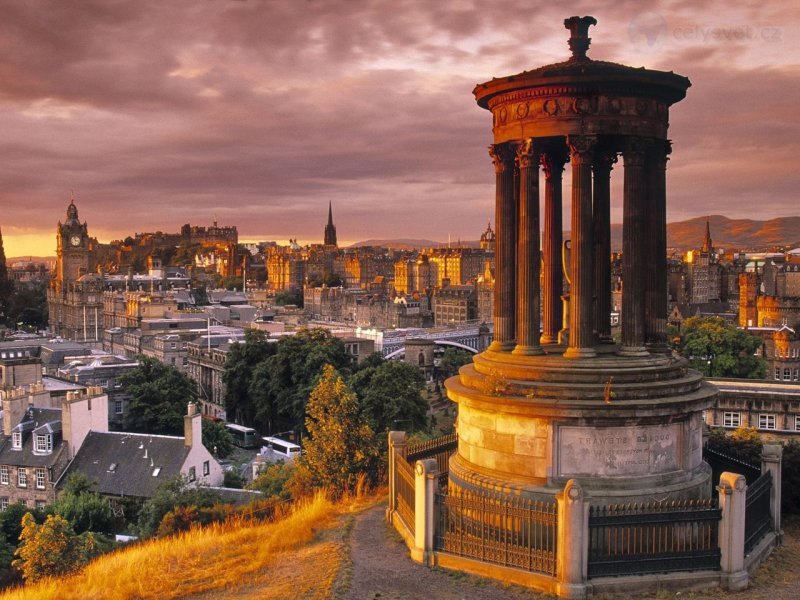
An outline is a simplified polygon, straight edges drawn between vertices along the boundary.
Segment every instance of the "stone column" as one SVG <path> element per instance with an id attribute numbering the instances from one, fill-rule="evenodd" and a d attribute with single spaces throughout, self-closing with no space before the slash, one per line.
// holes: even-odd
<path id="1" fill-rule="evenodd" d="M 778 543 L 782 543 L 783 537 L 783 533 L 781 525 L 781 505 L 782 499 L 781 495 L 782 483 L 781 468 L 783 448 L 782 443 L 771 443 L 762 445 L 761 464 L 761 472 L 770 471 L 772 476 L 772 485 L 770 495 L 770 510 L 773 522 L 773 529 L 777 536 Z"/>
<path id="2" fill-rule="evenodd" d="M 415 468 L 415 547 L 411 554 L 413 559 L 424 564 L 431 564 L 433 555 L 433 544 L 435 528 L 435 493 L 438 483 L 438 464 L 436 459 L 426 459 L 416 461 Z"/>
<path id="3" fill-rule="evenodd" d="M 645 237 L 649 267 L 645 271 L 645 333 L 646 347 L 650 352 L 669 353 L 670 349 L 667 342 L 666 325 L 668 308 L 667 293 L 667 268 L 666 247 L 667 243 L 666 214 L 666 164 L 671 150 L 669 140 L 658 140 L 652 147 L 646 166 L 647 176 L 648 199 L 645 230 Z"/>
<path id="4" fill-rule="evenodd" d="M 563 225 L 562 220 L 562 177 L 566 156 L 564 150 L 550 148 L 542 156 L 541 161 L 545 177 L 544 211 L 543 264 L 542 304 L 543 312 L 543 329 L 541 339 L 541 344 L 555 344 L 558 340 L 558 333 L 562 325 L 562 277 L 561 254 Z"/>
<path id="5" fill-rule="evenodd" d="M 587 593 L 588 557 L 588 525 L 589 505 L 580 484 L 572 478 L 566 484 L 564 490 L 556 494 L 558 511 L 557 522 L 557 595 L 562 598 L 585 598 Z"/>
<path id="6" fill-rule="evenodd" d="M 516 288 L 515 276 L 516 240 L 517 236 L 516 225 L 516 213 L 514 183 L 514 150 L 509 143 L 491 145 L 489 151 L 495 168 L 496 178 L 496 240 L 495 263 L 494 312 L 494 339 L 489 349 L 493 351 L 509 351 L 513 349 L 516 324 L 516 302 L 515 298 Z"/>
<path id="7" fill-rule="evenodd" d="M 572 208 L 570 277 L 571 281 L 570 296 L 569 345 L 564 355 L 568 358 L 584 358 L 596 356 L 593 346 L 592 285 L 593 281 L 592 230 L 592 174 L 591 170 L 593 154 L 596 138 L 592 136 L 572 136 L 568 137 L 572 167 Z"/>
<path id="8" fill-rule="evenodd" d="M 744 566 L 745 517 L 746 501 L 746 481 L 743 475 L 727 472 L 723 472 L 720 477 L 720 482 L 717 488 L 719 495 L 719 506 L 722 512 L 722 516 L 719 526 L 719 544 L 721 552 L 721 568 L 727 589 L 734 591 L 746 589 L 748 581 L 748 572 Z"/>
<path id="9" fill-rule="evenodd" d="M 648 355 L 645 345 L 644 300 L 644 272 L 650 267 L 647 263 L 644 223 L 645 204 L 647 200 L 645 169 L 646 143 L 642 138 L 629 138 L 623 151 L 624 163 L 623 234 L 623 269 L 622 326 L 622 342 L 620 354 L 632 356 Z"/>
<path id="10" fill-rule="evenodd" d="M 388 434 L 388 444 L 389 448 L 388 461 L 389 497 L 389 505 L 386 512 L 387 521 L 391 523 L 392 519 L 392 515 L 395 511 L 397 506 L 396 501 L 397 490 L 396 485 L 396 479 L 397 475 L 396 468 L 395 469 L 397 456 L 405 457 L 407 450 L 407 443 L 406 432 L 400 431 L 390 431 Z"/>
<path id="11" fill-rule="evenodd" d="M 517 159 L 519 170 L 518 230 L 517 263 L 517 312 L 516 335 L 517 345 L 512 353 L 524 355 L 538 355 L 543 354 L 540 344 L 540 266 L 539 199 L 538 168 L 539 156 L 534 150 L 533 139 L 529 138 L 517 148 Z"/>
<path id="12" fill-rule="evenodd" d="M 610 259 L 611 251 L 610 228 L 610 175 L 613 164 L 617 161 L 616 152 L 608 149 L 603 149 L 595 154 L 593 165 L 593 224 L 594 266 L 594 289 L 595 293 L 594 312 L 594 329 L 600 342 L 605 343 L 612 343 L 610 316 L 612 304 L 611 300 Z"/>

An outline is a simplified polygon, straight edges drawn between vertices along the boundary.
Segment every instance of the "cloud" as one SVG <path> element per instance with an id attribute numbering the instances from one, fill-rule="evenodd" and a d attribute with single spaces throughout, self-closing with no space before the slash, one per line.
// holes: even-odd
<path id="1" fill-rule="evenodd" d="M 491 115 L 476 106 L 470 92 L 476 83 L 567 58 L 564 9 L 551 3 L 402 0 L 218 0 L 53 2 L 42 0 L 7 6 L 0 27 L 0 227 L 52 232 L 74 190 L 81 215 L 94 231 L 109 237 L 147 230 L 175 231 L 185 222 L 204 224 L 215 218 L 238 226 L 244 237 L 257 238 L 270 234 L 310 241 L 321 239 L 328 201 L 332 201 L 340 239 L 392 236 L 477 238 L 493 208 L 493 173 L 485 148 L 491 140 Z M 757 202 L 764 217 L 789 214 L 797 184 L 792 146 L 797 134 L 796 41 L 787 33 L 799 20 L 792 3 L 750 3 L 722 10 L 723 4 L 611 2 L 577 4 L 570 13 L 597 16 L 590 57 L 686 73 L 694 82 L 685 101 L 673 108 L 671 134 L 676 148 L 670 163 L 670 218 L 680 218 L 715 212 L 745 217 Z M 630 25 L 656 23 L 650 46 Z M 737 27 L 750 27 L 751 37 L 710 36 L 712 28 L 735 33 Z M 777 41 L 764 38 L 770 27 L 779 31 Z"/>

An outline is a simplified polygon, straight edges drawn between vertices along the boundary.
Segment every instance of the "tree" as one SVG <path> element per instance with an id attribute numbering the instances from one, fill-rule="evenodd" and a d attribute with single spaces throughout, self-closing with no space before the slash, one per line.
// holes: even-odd
<path id="1" fill-rule="evenodd" d="M 425 429 L 428 424 L 427 413 L 430 407 L 422 394 L 425 387 L 425 380 L 419 369 L 412 365 L 401 361 L 385 360 L 378 366 L 360 369 L 350 378 L 350 385 L 358 397 L 359 403 L 374 432 L 382 432 L 401 427 L 409 431 Z"/>
<path id="2" fill-rule="evenodd" d="M 303 307 L 303 296 L 301 293 L 296 291 L 284 290 L 276 294 L 274 298 L 274 304 L 279 306 L 294 305 L 299 307 Z"/>
<path id="3" fill-rule="evenodd" d="M 294 474 L 296 470 L 296 465 L 292 462 L 286 462 L 281 460 L 269 465 L 265 467 L 251 483 L 246 486 L 247 489 L 252 490 L 259 491 L 267 497 L 277 497 L 284 501 L 292 498 L 287 484 Z"/>
<path id="4" fill-rule="evenodd" d="M 231 345 L 227 356 L 223 380 L 225 387 L 225 395 L 226 411 L 230 419 L 248 425 L 253 425 L 256 409 L 250 395 L 250 388 L 254 369 L 262 362 L 277 351 L 277 344 L 268 342 L 267 334 L 263 331 L 252 329 L 246 329 L 244 343 L 235 343 Z"/>
<path id="5" fill-rule="evenodd" d="M 222 422 L 212 421 L 204 418 L 202 421 L 202 435 L 203 445 L 213 454 L 219 458 L 225 458 L 234 450 L 234 441 L 230 432 Z"/>
<path id="6" fill-rule="evenodd" d="M 444 377 L 448 377 L 456 375 L 460 367 L 472 363 L 472 354 L 460 348 L 452 347 L 447 347 L 443 353 L 440 362 L 440 371 Z"/>
<path id="7" fill-rule="evenodd" d="M 56 502 L 51 506 L 53 513 L 62 517 L 69 522 L 75 532 L 79 534 L 87 531 L 98 532 L 112 532 L 115 522 L 108 499 L 95 492 L 90 491 L 91 483 L 85 474 L 78 472 L 73 472 L 67 479 L 64 487 Z"/>
<path id="8" fill-rule="evenodd" d="M 76 534 L 67 520 L 58 515 L 49 515 L 43 524 L 38 525 L 30 513 L 26 513 L 22 519 L 22 532 L 20 538 L 21 542 L 15 553 L 18 558 L 12 564 L 21 571 L 26 582 L 33 582 L 45 577 L 57 576 L 71 572 L 87 562 L 94 550 L 94 539 L 91 532 L 82 537 Z"/>
<path id="9" fill-rule="evenodd" d="M 307 409 L 306 426 L 309 435 L 302 441 L 305 453 L 301 458 L 301 468 L 307 470 L 316 486 L 327 488 L 337 494 L 354 489 L 359 473 L 364 473 L 374 479 L 378 454 L 373 432 L 360 410 L 356 396 L 348 388 L 342 378 L 331 365 L 325 365 L 322 377 L 310 396 Z"/>
<path id="10" fill-rule="evenodd" d="M 151 537 L 157 534 L 160 525 L 165 515 L 179 507 L 193 506 L 199 509 L 206 509 L 215 505 L 218 501 L 217 495 L 207 488 L 190 486 L 181 478 L 180 477 L 165 482 L 157 488 L 153 495 L 142 505 L 139 515 L 136 529 L 141 537 Z"/>
<path id="11" fill-rule="evenodd" d="M 758 337 L 754 336 L 719 317 L 691 317 L 684 322 L 683 330 L 677 348 L 680 354 L 689 359 L 691 366 L 709 377 L 723 377 L 761 379 L 766 376 L 766 362 L 755 354 L 762 342 Z"/>
<path id="12" fill-rule="evenodd" d="M 186 413 L 187 403 L 196 401 L 197 397 L 196 385 L 192 380 L 172 366 L 165 365 L 155 359 L 139 356 L 139 366 L 122 377 L 121 382 L 124 389 L 130 394 L 130 398 L 124 424 L 126 430 L 155 434 L 180 435 L 183 431 L 183 418 Z"/>
<path id="13" fill-rule="evenodd" d="M 342 341 L 324 329 L 300 329 L 295 336 L 280 338 L 274 354 L 258 365 L 253 372 L 249 392 L 255 411 L 253 425 L 270 434 L 278 421 L 281 429 L 302 427 L 309 395 L 321 374 L 323 366 L 327 364 L 344 373 L 350 372 L 351 360 Z"/>

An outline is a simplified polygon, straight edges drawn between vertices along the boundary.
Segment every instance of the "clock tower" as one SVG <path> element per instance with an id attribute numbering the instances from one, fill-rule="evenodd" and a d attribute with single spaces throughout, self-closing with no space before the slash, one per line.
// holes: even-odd
<path id="1" fill-rule="evenodd" d="M 83 275 L 90 271 L 90 242 L 86 222 L 80 223 L 78 216 L 78 211 L 72 199 L 66 211 L 66 219 L 64 223 L 59 222 L 57 229 L 57 254 L 55 283 L 57 288 L 66 287 L 75 282 Z"/>
<path id="2" fill-rule="evenodd" d="M 47 295 L 49 314 L 49 329 L 55 334 L 69 340 L 98 343 L 102 327 L 102 278 L 94 272 L 96 240 L 91 239 L 88 234 L 87 224 L 80 222 L 74 200 L 71 200 L 66 212 L 66 218 L 63 223 L 59 222 L 56 231 L 57 252 L 56 265 Z"/>

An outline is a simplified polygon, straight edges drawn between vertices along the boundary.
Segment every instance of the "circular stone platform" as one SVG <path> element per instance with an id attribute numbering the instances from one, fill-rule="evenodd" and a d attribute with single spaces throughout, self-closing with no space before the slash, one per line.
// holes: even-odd
<path id="1" fill-rule="evenodd" d="M 670 500 L 705 497 L 711 493 L 710 469 L 702 460 L 702 411 L 710 406 L 718 390 L 703 380 L 700 373 L 687 367 L 685 359 L 663 354 L 634 357 L 618 355 L 614 345 L 598 346 L 595 358 L 576 360 L 562 357 L 564 346 L 551 345 L 542 356 L 521 356 L 487 350 L 445 383 L 449 398 L 458 404 L 458 450 L 450 461 L 450 486 L 538 497 L 561 491 L 568 479 L 577 479 L 595 504 Z"/>

